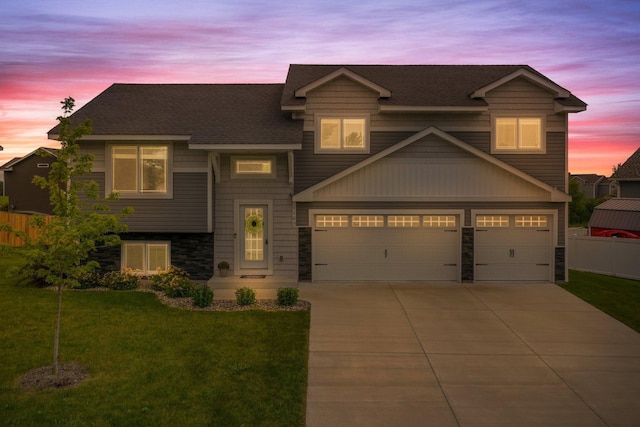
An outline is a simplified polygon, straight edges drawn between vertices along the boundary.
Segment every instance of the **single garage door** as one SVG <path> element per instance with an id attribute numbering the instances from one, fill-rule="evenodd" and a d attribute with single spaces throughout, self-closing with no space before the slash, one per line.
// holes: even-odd
<path id="1" fill-rule="evenodd" d="M 459 280 L 459 250 L 460 244 L 459 215 L 412 215 L 378 214 L 374 215 L 346 214 L 323 214 L 314 216 L 315 226 L 313 232 L 313 280 L 328 281 L 340 281 L 369 280 L 373 281 L 396 280 L 440 280 L 455 281 Z"/>
<path id="2" fill-rule="evenodd" d="M 474 256 L 475 258 L 475 279 L 481 281 L 493 280 L 498 281 L 512 280 L 519 281 L 543 281 L 552 280 L 552 238 L 551 219 L 549 215 L 534 215 L 476 215 L 476 220 Z"/>

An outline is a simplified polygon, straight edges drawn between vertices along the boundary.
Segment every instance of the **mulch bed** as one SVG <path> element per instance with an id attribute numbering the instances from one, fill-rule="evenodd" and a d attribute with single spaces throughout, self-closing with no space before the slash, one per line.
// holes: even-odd
<path id="1" fill-rule="evenodd" d="M 17 386 L 26 391 L 40 391 L 48 389 L 60 389 L 74 387 L 90 377 L 88 371 L 77 363 L 67 363 L 59 365 L 59 376 L 53 374 L 53 365 L 49 365 L 31 370 L 18 379 Z"/>

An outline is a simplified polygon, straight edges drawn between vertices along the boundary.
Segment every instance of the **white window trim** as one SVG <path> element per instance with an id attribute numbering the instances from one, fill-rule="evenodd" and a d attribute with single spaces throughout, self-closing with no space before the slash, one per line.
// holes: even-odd
<path id="1" fill-rule="evenodd" d="M 341 114 L 324 115 L 315 115 L 315 136 L 314 140 L 315 148 L 315 154 L 370 154 L 370 116 L 367 114 Z M 364 120 L 364 132 L 363 136 L 364 140 L 364 148 L 333 148 L 329 149 L 321 147 L 321 121 L 324 119 L 339 119 L 342 127 L 342 121 L 345 119 L 360 119 Z"/>
<path id="2" fill-rule="evenodd" d="M 113 147 L 124 146 L 135 146 L 139 148 L 143 146 L 154 147 L 167 147 L 167 173 L 166 192 L 149 192 L 147 193 L 138 191 L 134 192 L 118 192 L 120 199 L 173 199 L 173 144 L 164 142 L 150 141 L 144 144 L 134 141 L 129 142 L 115 143 L 106 143 L 105 164 L 105 197 L 108 197 L 113 191 L 113 160 L 112 151 Z"/>
<path id="3" fill-rule="evenodd" d="M 230 175 L 232 179 L 275 179 L 277 176 L 277 169 L 276 156 L 231 156 L 230 163 Z M 267 174 L 265 173 L 236 173 L 236 161 L 271 161 L 271 172 Z"/>
<path id="4" fill-rule="evenodd" d="M 536 115 L 494 115 L 492 118 L 491 143 L 491 153 L 510 154 L 546 154 L 546 119 L 544 116 Z M 516 131 L 519 132 L 519 119 L 540 119 L 540 148 L 533 149 L 527 148 L 521 148 L 517 146 L 514 148 L 498 148 L 497 145 L 497 124 L 496 126 L 497 119 L 517 119 Z M 516 136 L 517 140 L 516 143 L 518 143 L 518 136 Z"/>
<path id="5" fill-rule="evenodd" d="M 155 270 L 150 270 L 148 266 L 148 249 L 149 245 L 167 245 L 167 252 L 166 265 L 168 269 L 171 265 L 171 241 L 152 241 L 134 240 L 129 241 L 122 241 L 121 246 L 121 268 L 123 271 L 126 267 L 126 254 L 125 245 L 144 245 L 144 252 L 143 254 L 145 267 L 146 267 L 144 271 L 134 271 L 134 274 L 141 275 L 151 275 L 159 273 Z"/>

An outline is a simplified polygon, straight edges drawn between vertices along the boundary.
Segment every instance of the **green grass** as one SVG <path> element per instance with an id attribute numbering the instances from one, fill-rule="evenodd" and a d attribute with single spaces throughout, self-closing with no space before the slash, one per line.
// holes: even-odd
<path id="1" fill-rule="evenodd" d="M 138 292 L 120 292 L 70 291 L 64 293 L 60 356 L 61 363 L 77 362 L 89 370 L 91 377 L 76 388 L 35 392 L 20 391 L 16 386 L 16 380 L 29 370 L 51 364 L 56 303 L 56 292 L 15 285 L 4 273 L 8 266 L 20 261 L 2 256 L 0 263 L 0 415 L 2 426 L 60 425 L 71 426 L 202 426 L 206 425 L 227 426 L 300 426 L 305 424 L 309 312 L 197 312 L 169 308 L 161 304 L 153 294 Z"/>
<path id="2" fill-rule="evenodd" d="M 626 279 L 592 273 L 570 270 L 568 283 L 560 285 L 565 289 L 571 292 L 580 298 L 639 332 L 640 332 L 640 281 Z"/>

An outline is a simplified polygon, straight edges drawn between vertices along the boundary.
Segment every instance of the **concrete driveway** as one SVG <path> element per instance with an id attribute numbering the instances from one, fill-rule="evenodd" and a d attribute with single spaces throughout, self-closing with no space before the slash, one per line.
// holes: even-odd
<path id="1" fill-rule="evenodd" d="M 391 283 L 300 283 L 300 297 L 312 302 L 307 403 L 307 426 L 581 426 L 640 426 L 640 334 L 551 283 L 525 284 L 476 284 L 395 282 Z"/>

